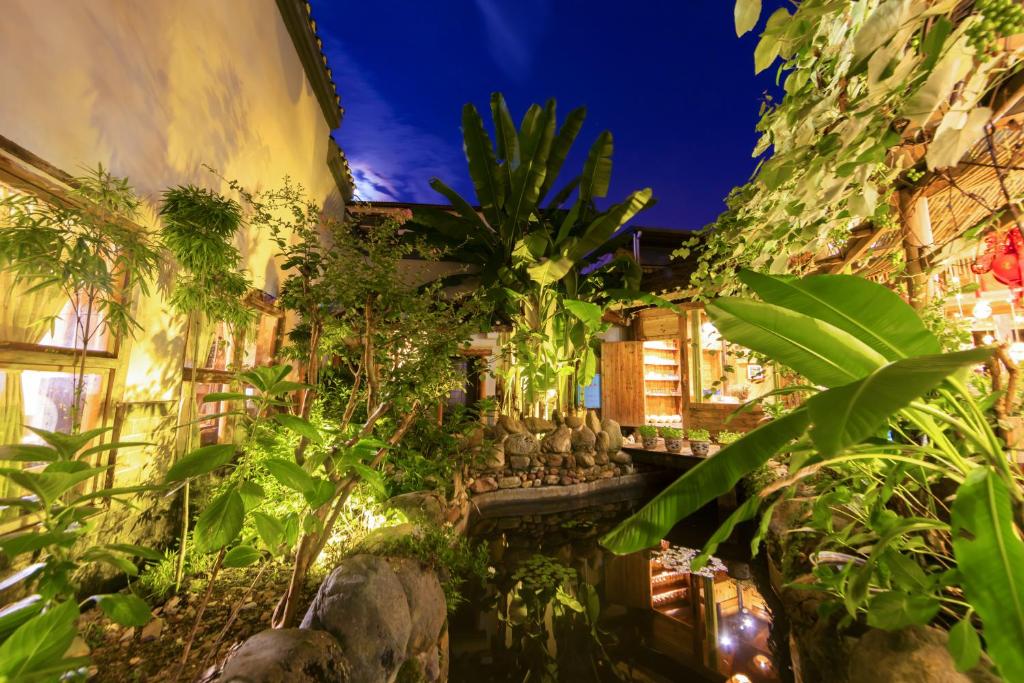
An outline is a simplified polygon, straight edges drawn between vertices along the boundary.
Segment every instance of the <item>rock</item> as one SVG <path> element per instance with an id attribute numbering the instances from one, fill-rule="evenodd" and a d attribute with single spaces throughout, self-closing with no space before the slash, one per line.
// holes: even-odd
<path id="1" fill-rule="evenodd" d="M 412 632 L 410 610 L 404 586 L 387 561 L 374 555 L 356 555 L 346 559 L 334 569 L 320 587 L 300 627 L 324 630 L 337 638 L 351 663 L 351 681 L 390 681 L 405 660 Z"/>
<path id="2" fill-rule="evenodd" d="M 585 424 L 589 429 L 595 433 L 601 431 L 601 423 L 594 410 L 587 410 L 585 417 Z"/>
<path id="3" fill-rule="evenodd" d="M 610 449 L 610 437 L 605 431 L 597 431 L 596 433 L 595 450 L 599 453 L 607 453 Z"/>
<path id="4" fill-rule="evenodd" d="M 498 484 L 496 478 L 489 476 L 483 476 L 474 480 L 474 481 L 470 487 L 471 493 L 478 494 L 487 493 L 498 489 Z"/>
<path id="5" fill-rule="evenodd" d="M 564 463 L 565 467 L 569 469 L 573 469 L 577 466 L 575 454 L 569 453 L 565 455 L 565 459 Z"/>
<path id="6" fill-rule="evenodd" d="M 501 489 L 520 488 L 523 482 L 519 476 L 507 476 L 499 479 L 498 482 L 498 487 Z"/>
<path id="7" fill-rule="evenodd" d="M 600 478 L 610 478 L 614 476 L 615 474 L 614 470 L 602 470 L 600 473 Z"/>
<path id="8" fill-rule="evenodd" d="M 583 426 L 573 432 L 571 437 L 572 449 L 577 452 L 582 451 L 593 451 L 596 441 L 596 434 L 586 426 Z"/>
<path id="9" fill-rule="evenodd" d="M 593 453 L 585 452 L 578 452 L 575 454 L 578 465 L 586 468 L 594 467 L 595 463 L 595 456 Z"/>
<path id="10" fill-rule="evenodd" d="M 557 468 L 561 466 L 565 460 L 565 456 L 559 453 L 553 453 L 545 456 L 545 464 L 551 467 Z"/>
<path id="11" fill-rule="evenodd" d="M 615 420 L 609 419 L 604 419 L 601 424 L 601 430 L 607 434 L 609 438 L 609 442 L 608 451 L 615 452 L 621 450 L 623 442 L 623 438 L 620 426 Z"/>
<path id="12" fill-rule="evenodd" d="M 495 444 L 486 451 L 486 455 L 484 459 L 484 466 L 490 470 L 500 470 L 504 468 L 506 461 L 504 449 L 500 444 Z"/>
<path id="13" fill-rule="evenodd" d="M 483 445 L 485 438 L 485 430 L 483 426 L 479 426 L 473 428 L 461 437 L 458 442 L 458 448 L 461 450 L 470 450 Z"/>
<path id="14" fill-rule="evenodd" d="M 574 430 L 580 428 L 583 424 L 583 419 L 578 416 L 574 415 L 567 415 L 565 418 L 565 425 L 570 428 Z"/>
<path id="15" fill-rule="evenodd" d="M 545 461 L 543 457 L 539 455 L 530 456 L 530 465 L 532 468 L 539 469 L 543 468 L 545 465 Z"/>
<path id="16" fill-rule="evenodd" d="M 611 461 L 618 464 L 625 465 L 631 464 L 632 460 L 630 454 L 624 451 L 620 450 L 611 456 Z"/>
<path id="17" fill-rule="evenodd" d="M 491 441 L 494 443 L 499 443 L 510 433 L 502 427 L 500 423 L 486 427 L 484 433 L 486 439 Z"/>
<path id="18" fill-rule="evenodd" d="M 426 522 L 440 525 L 444 523 L 447 511 L 447 503 L 441 495 L 434 491 L 418 491 L 395 496 L 386 501 L 385 508 L 397 510 L 405 514 L 406 518 L 414 522 Z"/>
<path id="19" fill-rule="evenodd" d="M 541 442 L 541 450 L 547 453 L 568 453 L 571 449 L 572 430 L 565 426 L 561 426 L 543 438 Z"/>
<path id="20" fill-rule="evenodd" d="M 538 451 L 538 443 L 533 435 L 526 433 L 515 433 L 508 436 L 504 442 L 504 449 L 507 456 L 514 456 L 519 455 L 526 456 L 530 456 Z"/>
<path id="21" fill-rule="evenodd" d="M 436 573 L 417 560 L 406 558 L 387 558 L 389 563 L 405 590 L 411 622 L 411 630 L 406 657 L 413 657 L 420 653 L 428 652 L 437 642 L 447 618 L 447 607 L 444 593 Z"/>
<path id="22" fill-rule="evenodd" d="M 571 477 L 567 476 L 562 476 L 560 479 L 560 484 L 564 486 L 566 486 L 570 485 L 574 483 L 574 481 Z"/>
<path id="23" fill-rule="evenodd" d="M 524 426 L 530 433 L 537 434 L 546 433 L 554 431 L 556 427 L 554 423 L 548 420 L 537 417 L 529 416 L 523 419 Z"/>
<path id="24" fill-rule="evenodd" d="M 226 683 L 322 683 L 359 680 L 351 677 L 351 667 L 338 642 L 333 636 L 324 630 L 294 629 L 271 629 L 263 631 L 246 640 L 226 661 L 219 681 Z"/>
<path id="25" fill-rule="evenodd" d="M 609 462 L 609 457 L 607 452 L 597 451 L 594 457 L 595 465 L 607 465 Z"/>
<path id="26" fill-rule="evenodd" d="M 893 683 L 907 681 L 918 683 L 986 683 L 999 681 L 985 662 L 965 673 L 957 672 L 952 658 L 947 649 L 948 636 L 946 632 L 934 627 L 915 626 L 890 632 L 872 628 L 854 644 L 850 653 L 848 675 L 848 683 Z"/>
<path id="27" fill-rule="evenodd" d="M 530 457 L 525 455 L 513 455 L 509 457 L 509 465 L 514 469 L 522 470 L 528 468 L 531 463 Z"/>
<path id="28" fill-rule="evenodd" d="M 498 424 L 503 430 L 509 434 L 523 434 L 527 433 L 525 426 L 518 420 L 510 416 L 502 415 L 498 419 Z"/>
<path id="29" fill-rule="evenodd" d="M 552 413 L 551 420 L 556 426 L 562 426 L 564 423 L 564 419 L 561 414 L 559 410 L 555 409 Z"/>
<path id="30" fill-rule="evenodd" d="M 556 474 L 553 474 L 545 476 L 544 481 L 544 485 L 557 485 L 560 481 L 560 476 Z"/>
<path id="31" fill-rule="evenodd" d="M 142 642 L 146 642 L 156 640 L 160 635 L 165 625 L 165 621 L 163 618 L 157 617 L 148 622 L 142 629 L 140 637 Z"/>

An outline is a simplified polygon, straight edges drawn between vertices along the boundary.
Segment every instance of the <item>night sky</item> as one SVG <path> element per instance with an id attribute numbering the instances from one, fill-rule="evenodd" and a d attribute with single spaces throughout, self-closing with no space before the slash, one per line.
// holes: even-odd
<path id="1" fill-rule="evenodd" d="M 473 101 L 489 123 L 489 94 L 503 91 L 517 122 L 529 104 L 557 98 L 560 122 L 569 109 L 586 104 L 588 119 L 560 176 L 565 182 L 578 173 L 589 145 L 603 128 L 614 133 L 615 149 L 610 200 L 619 201 L 630 191 L 650 185 L 659 203 L 633 221 L 639 225 L 686 229 L 701 228 L 722 211 L 724 197 L 733 186 L 744 183 L 754 168 L 755 125 L 763 92 L 774 87 L 774 68 L 754 78 L 752 54 L 760 28 L 738 40 L 735 35 L 731 0 L 440 0 L 393 0 L 359 3 L 313 0 L 313 12 L 346 113 L 336 137 L 348 156 L 361 200 L 443 202 L 427 183 L 434 175 L 474 201 L 461 144 L 460 120 L 462 104 Z"/>

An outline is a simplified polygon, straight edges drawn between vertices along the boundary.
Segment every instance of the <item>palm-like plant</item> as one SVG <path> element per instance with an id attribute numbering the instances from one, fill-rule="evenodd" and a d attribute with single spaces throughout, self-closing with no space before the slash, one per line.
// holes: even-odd
<path id="1" fill-rule="evenodd" d="M 469 102 L 463 107 L 462 123 L 464 147 L 477 201 L 475 206 L 435 177 L 430 184 L 451 203 L 452 211 L 423 207 L 414 213 L 417 222 L 428 227 L 448 249 L 451 256 L 475 267 L 473 275 L 491 298 L 497 314 L 512 322 L 515 332 L 510 349 L 515 356 L 513 385 L 523 391 L 521 407 L 538 404 L 551 388 L 559 391 L 564 406 L 568 397 L 561 379 L 584 381 L 594 368 L 589 341 L 600 326 L 600 318 L 590 306 L 565 307 L 566 300 L 594 305 L 600 313 L 611 298 L 604 286 L 587 286 L 589 276 L 614 289 L 636 289 L 639 270 L 629 257 L 620 257 L 595 273 L 584 274 L 588 256 L 640 211 L 652 205 L 652 191 L 648 188 L 631 193 L 624 201 L 601 212 L 594 201 L 607 196 L 611 172 L 612 136 L 605 130 L 591 147 L 582 172 L 551 195 L 561 170 L 585 120 L 585 108 L 576 108 L 557 126 L 555 101 L 529 107 L 517 130 L 502 94 L 494 93 L 490 102 L 496 140 L 491 139 L 475 106 Z M 575 191 L 577 197 L 569 209 L 563 208 Z M 613 273 L 619 282 L 606 282 Z"/>
<path id="2" fill-rule="evenodd" d="M 790 452 L 790 476 L 755 494 L 730 517 L 704 550 L 709 553 L 742 521 L 794 492 L 800 482 L 823 470 L 830 474 L 818 493 L 828 520 L 835 506 L 852 522 L 839 530 L 828 521 L 808 523 L 819 532 L 822 550 L 838 550 L 848 559 L 837 572 L 821 564 L 813 571 L 821 589 L 833 595 L 853 619 L 864 615 L 869 625 L 889 629 L 928 623 L 941 613 L 946 621 L 959 620 L 949 643 L 962 671 L 978 662 L 977 624 L 983 629 L 987 650 L 1006 680 L 1024 680 L 1024 585 L 1018 568 L 1024 560 L 1024 479 L 1010 461 L 989 408 L 1001 395 L 977 397 L 965 383 L 966 368 L 987 361 L 995 349 L 988 347 L 941 354 L 941 345 L 910 306 L 885 287 L 853 276 L 825 275 L 796 280 L 776 278 L 745 271 L 739 277 L 762 301 L 724 297 L 709 303 L 707 311 L 723 338 L 763 354 L 807 377 L 809 398 L 798 408 L 734 441 L 690 471 L 601 541 L 615 552 L 631 552 L 656 544 L 674 524 L 734 487 L 741 477 L 784 449 Z M 957 487 L 951 507 L 939 490 Z"/>

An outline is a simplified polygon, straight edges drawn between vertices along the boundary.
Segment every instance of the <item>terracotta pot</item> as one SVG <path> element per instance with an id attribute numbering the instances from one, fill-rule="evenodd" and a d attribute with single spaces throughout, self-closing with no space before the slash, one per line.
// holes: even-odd
<path id="1" fill-rule="evenodd" d="M 658 443 L 658 437 L 642 437 L 643 447 L 648 450 L 656 450 Z"/>
<path id="2" fill-rule="evenodd" d="M 707 457 L 709 450 L 710 442 L 704 441 L 690 441 L 690 447 L 691 453 L 696 456 L 703 457 Z"/>
<path id="3" fill-rule="evenodd" d="M 683 440 L 680 436 L 680 438 L 665 438 L 665 444 L 666 450 L 672 453 L 681 453 L 683 446 Z"/>

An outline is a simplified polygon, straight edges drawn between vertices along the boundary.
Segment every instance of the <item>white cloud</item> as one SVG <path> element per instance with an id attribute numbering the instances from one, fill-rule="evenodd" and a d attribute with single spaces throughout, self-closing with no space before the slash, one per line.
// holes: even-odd
<path id="1" fill-rule="evenodd" d="M 543 34 L 547 16 L 547 0 L 520 0 L 516 2 L 509 2 L 505 0 L 476 0 L 477 7 L 481 13 L 487 33 L 487 44 L 492 57 L 506 75 L 518 81 L 523 81 L 528 77 L 533 61 L 533 53 Z"/>
<path id="2" fill-rule="evenodd" d="M 404 119 L 398 108 L 392 105 L 373 83 L 371 70 L 353 60 L 337 41 L 327 39 L 325 47 L 346 112 L 341 127 L 335 135 L 346 154 L 356 182 L 357 199 L 372 201 L 404 201 L 437 203 L 445 201 L 428 184 L 430 178 L 436 176 L 457 187 L 468 172 L 458 142 L 458 109 L 452 112 L 452 141 L 445 140 Z"/>

